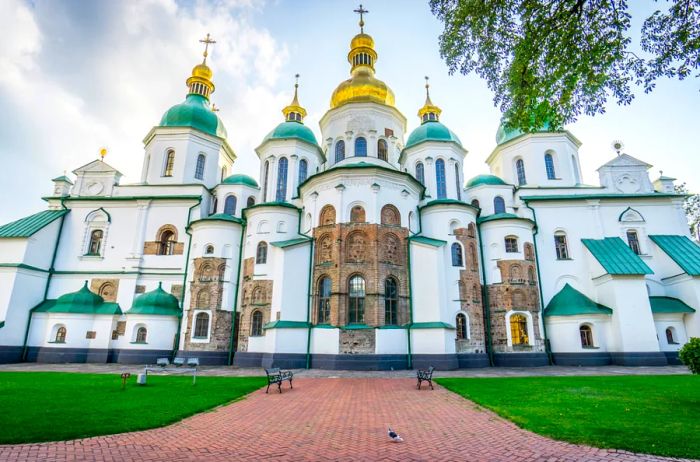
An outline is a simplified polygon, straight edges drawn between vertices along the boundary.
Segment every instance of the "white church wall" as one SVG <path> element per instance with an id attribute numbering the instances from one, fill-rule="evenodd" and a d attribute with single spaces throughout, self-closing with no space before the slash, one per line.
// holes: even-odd
<path id="1" fill-rule="evenodd" d="M 112 344 L 112 348 L 127 349 L 143 349 L 166 350 L 172 349 L 175 335 L 179 324 L 176 316 L 161 316 L 130 314 L 126 313 L 126 327 L 125 334 Z M 136 335 L 139 327 L 147 328 L 146 344 L 136 343 Z"/>
<path id="2" fill-rule="evenodd" d="M 532 234 L 532 225 L 529 221 L 513 219 L 511 220 L 500 220 L 482 223 L 480 226 L 483 252 L 483 259 L 486 271 L 486 284 L 494 284 L 501 283 L 501 273 L 496 262 L 500 260 L 524 260 L 524 243 L 533 241 Z M 512 236 L 516 237 L 518 242 L 518 252 L 506 252 L 505 245 L 505 238 Z"/>
<path id="3" fill-rule="evenodd" d="M 688 337 L 686 333 L 686 329 L 683 318 L 683 313 L 655 313 L 653 315 L 658 341 L 661 351 L 677 351 L 688 341 Z M 669 343 L 666 334 L 666 329 L 672 329 L 674 343 Z"/>
<path id="4" fill-rule="evenodd" d="M 442 289 L 442 277 L 444 265 L 444 247 L 435 247 L 413 241 L 410 246 L 411 258 L 411 281 L 413 297 L 413 322 L 435 322 L 441 320 L 441 304 L 444 293 Z"/>
<path id="5" fill-rule="evenodd" d="M 0 320 L 5 322 L 4 327 L 0 329 L 0 345 L 22 345 L 30 310 L 42 301 L 48 274 L 24 269 L 6 268 L 0 268 Z"/>
<path id="6" fill-rule="evenodd" d="M 266 335 L 274 334 L 275 338 L 274 348 L 265 351 L 273 351 L 277 353 L 306 353 L 307 337 L 308 333 L 308 329 L 288 328 L 268 329 Z"/>
<path id="7" fill-rule="evenodd" d="M 608 351 L 607 345 L 608 341 L 611 321 L 610 316 L 602 315 L 578 315 L 576 316 L 563 316 L 547 317 L 545 322 L 547 326 L 547 335 L 550 342 L 552 351 L 558 353 L 579 353 L 602 352 Z M 583 325 L 588 325 L 592 330 L 594 348 L 589 348 L 583 347 L 581 343 L 580 328 Z"/>
<path id="8" fill-rule="evenodd" d="M 110 315 L 73 314 L 65 313 L 35 313 L 32 319 L 32 327 L 28 342 L 28 346 L 34 346 L 58 348 L 80 348 L 109 349 L 115 317 Z M 55 343 L 57 326 L 66 326 L 66 331 L 65 343 Z M 87 338 L 87 332 L 95 332 L 95 339 Z"/>
<path id="9" fill-rule="evenodd" d="M 311 354 L 339 354 L 339 339 L 340 329 L 334 328 L 312 328 L 311 345 Z"/>
<path id="10" fill-rule="evenodd" d="M 407 329 L 375 329 L 376 336 L 375 341 L 375 354 L 407 354 Z"/>
<path id="11" fill-rule="evenodd" d="M 681 275 L 666 281 L 666 295 L 671 297 L 678 298 L 696 310 L 695 313 L 685 313 L 684 320 L 685 327 L 688 337 L 700 337 L 700 277 L 693 277 L 686 275 Z"/>
<path id="12" fill-rule="evenodd" d="M 411 329 L 412 343 L 412 354 L 450 354 L 456 352 L 455 348 L 454 333 L 452 330 L 441 328 L 431 328 L 427 329 Z"/>
<path id="13" fill-rule="evenodd" d="M 271 319 L 276 319 L 276 313 L 280 312 L 280 319 L 290 321 L 299 321 L 306 322 L 308 317 L 309 301 L 308 293 L 309 287 L 309 253 L 312 247 L 308 243 L 285 248 L 271 247 L 270 252 L 275 254 L 273 259 L 278 262 L 273 273 L 274 284 L 271 305 Z"/>

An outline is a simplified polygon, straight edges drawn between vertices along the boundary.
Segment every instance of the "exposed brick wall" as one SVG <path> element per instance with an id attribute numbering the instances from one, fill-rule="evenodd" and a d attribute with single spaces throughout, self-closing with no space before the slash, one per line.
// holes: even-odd
<path id="1" fill-rule="evenodd" d="M 239 320 L 237 351 L 248 351 L 248 340 L 251 333 L 253 312 L 257 310 L 261 311 L 263 316 L 263 325 L 271 321 L 271 303 L 273 284 L 272 280 L 253 280 L 254 262 L 254 257 L 243 260 L 243 276 L 241 298 L 241 304 Z"/>
<path id="2" fill-rule="evenodd" d="M 102 296 L 106 302 L 116 302 L 119 284 L 119 279 L 115 279 L 95 278 L 90 281 L 90 290 L 93 292 Z"/>
<path id="3" fill-rule="evenodd" d="M 466 352 L 483 353 L 485 349 L 485 335 L 483 305 L 478 256 L 475 228 L 459 228 L 454 231 L 455 237 L 463 246 L 464 254 L 465 269 L 460 270 L 459 291 L 460 308 L 469 316 L 469 339 L 457 339 L 456 348 L 457 353 Z M 473 245 L 475 252 L 470 251 Z M 452 323 L 457 322 L 453 319 Z"/>
<path id="4" fill-rule="evenodd" d="M 157 241 L 148 241 L 144 243 L 144 248 L 143 255 L 158 255 L 161 243 Z M 182 255 L 184 250 L 184 242 L 175 242 L 173 248 L 173 255 Z"/>
<path id="5" fill-rule="evenodd" d="M 376 340 L 375 329 L 364 329 L 360 330 L 341 330 L 339 336 L 339 350 L 340 354 L 374 354 Z"/>

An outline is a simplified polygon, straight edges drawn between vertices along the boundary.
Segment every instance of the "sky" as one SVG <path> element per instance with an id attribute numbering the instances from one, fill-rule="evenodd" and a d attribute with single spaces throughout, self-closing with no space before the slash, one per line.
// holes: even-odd
<path id="1" fill-rule="evenodd" d="M 96 159 L 102 145 L 109 149 L 105 161 L 123 173 L 122 183 L 139 182 L 143 155 L 143 139 L 167 109 L 185 99 L 187 78 L 193 66 L 201 61 L 201 39 L 209 32 L 215 40 L 208 62 L 217 88 L 212 98 L 228 131 L 228 141 L 238 156 L 233 171 L 258 176 L 259 162 L 254 150 L 269 131 L 284 120 L 280 110 L 291 101 L 295 74 L 300 73 L 299 99 L 308 112 L 305 122 L 321 140 L 318 121 L 329 108 L 330 97 L 335 87 L 349 76 L 350 66 L 346 60 L 350 40 L 358 31 L 355 0 L 246 0 L 198 1 L 155 0 L 47 1 L 1 0 L 0 11 L 0 224 L 45 209 L 41 197 L 51 194 L 53 178 Z M 432 101 L 443 109 L 441 121 L 456 132 L 469 152 L 465 161 L 465 178 L 489 171 L 484 162 L 495 146 L 495 135 L 501 115 L 485 82 L 476 76 L 450 75 L 438 52 L 438 39 L 443 27 L 430 12 L 427 0 L 364 0 L 366 31 L 374 37 L 379 57 L 376 64 L 377 76 L 395 91 L 397 108 L 408 118 L 408 133 L 420 124 L 416 113 L 425 100 L 424 76 L 430 76 Z M 651 95 L 639 90 L 631 106 L 619 106 L 609 100 L 607 113 L 593 117 L 585 116 L 565 127 L 583 142 L 580 153 L 584 183 L 598 184 L 596 169 L 615 155 L 610 142 L 621 139 L 625 152 L 655 166 L 649 171 L 653 181 L 660 170 L 687 183 L 691 191 L 700 191 L 700 144 L 696 139 L 700 124 L 700 80 L 691 78 L 684 81 L 660 80 Z M 642 19 L 660 4 L 647 0 L 633 3 L 633 30 L 639 31 Z"/>

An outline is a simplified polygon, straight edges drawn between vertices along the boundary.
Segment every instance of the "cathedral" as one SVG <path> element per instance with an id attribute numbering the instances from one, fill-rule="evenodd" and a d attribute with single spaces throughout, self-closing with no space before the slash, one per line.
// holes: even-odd
<path id="1" fill-rule="evenodd" d="M 691 238 L 682 206 L 685 197 L 674 191 L 674 177 L 649 178 L 650 165 L 622 152 L 598 169 L 599 185 L 584 185 L 580 176 L 579 141 L 570 131 L 546 127 L 528 134 L 502 125 L 486 161 L 491 174 L 469 175 L 462 166 L 468 149 L 440 119 L 441 111 L 426 89 L 426 101 L 417 113 L 421 124 L 410 133 L 390 87 L 375 76 L 378 53 L 361 20 L 361 32 L 352 38 L 347 56 L 351 75 L 332 92 L 329 108 L 320 121 L 320 141 L 304 123 L 306 112 L 296 90 L 281 119 L 255 149 L 261 164 L 258 179 L 235 172 L 236 154 L 209 99 L 215 88 L 205 49 L 204 61 L 193 68 L 184 101 L 169 108 L 145 137 L 141 179 L 122 185 L 122 174 L 100 158 L 54 179 L 46 209 L 0 227 L 0 362 L 86 362 L 148 364 L 161 357 L 198 357 L 201 364 L 258 367 L 388 370 L 434 366 L 439 370 L 495 366 L 587 365 L 677 365 L 679 348 L 700 331 L 700 248 Z"/>

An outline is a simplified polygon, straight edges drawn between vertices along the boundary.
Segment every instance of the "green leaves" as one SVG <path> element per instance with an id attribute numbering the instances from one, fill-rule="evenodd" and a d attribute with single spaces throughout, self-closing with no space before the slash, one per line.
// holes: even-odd
<path id="1" fill-rule="evenodd" d="M 679 358 L 690 370 L 694 374 L 700 374 L 700 338 L 694 337 L 679 350 Z"/>

